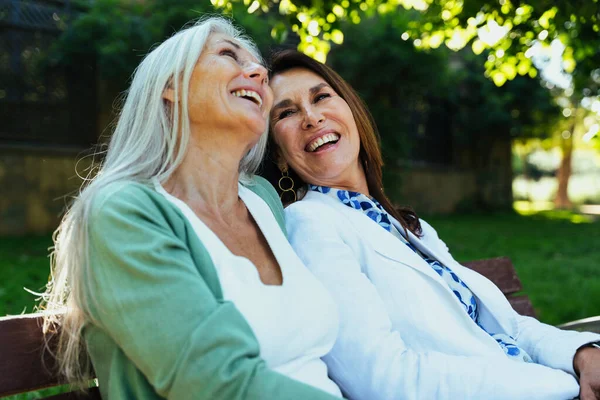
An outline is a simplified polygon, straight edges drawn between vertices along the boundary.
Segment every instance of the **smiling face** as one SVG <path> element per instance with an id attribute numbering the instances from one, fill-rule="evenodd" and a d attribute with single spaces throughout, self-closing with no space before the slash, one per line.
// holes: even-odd
<path id="1" fill-rule="evenodd" d="M 240 137 L 240 133 L 247 133 L 256 140 L 266 131 L 269 111 L 273 101 L 272 90 L 268 87 L 267 70 L 252 54 L 231 37 L 223 34 L 212 34 L 206 42 L 205 47 L 194 68 L 189 84 L 188 109 L 192 132 L 196 131 L 211 135 L 217 132 L 230 132 Z M 228 135 L 222 135 L 222 141 L 229 140 Z M 257 141 L 250 142 L 250 147 Z"/>
<path id="2" fill-rule="evenodd" d="M 367 193 L 365 176 L 359 157 L 361 144 L 355 119 L 349 106 L 321 76 L 307 69 L 301 68 L 294 68 L 274 76 L 271 83 L 274 95 L 274 107 L 271 113 L 271 126 L 273 138 L 279 149 L 280 155 L 305 182 L 313 184 L 346 189 Z"/>

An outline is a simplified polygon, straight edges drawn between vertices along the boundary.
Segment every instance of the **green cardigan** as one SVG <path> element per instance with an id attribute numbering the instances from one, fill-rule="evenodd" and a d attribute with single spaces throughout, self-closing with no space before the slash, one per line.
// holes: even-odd
<path id="1" fill-rule="evenodd" d="M 180 210 L 152 188 L 138 183 L 129 182 L 109 185 L 94 198 L 89 218 L 90 257 L 91 267 L 84 281 L 91 321 L 85 327 L 83 333 L 98 380 L 102 397 L 106 400 L 123 399 L 178 399 L 235 400 L 239 399 L 278 400 L 295 399 L 332 400 L 336 397 L 268 369 L 260 356 L 259 345 L 248 323 L 232 303 L 224 300 L 217 274 L 209 254 Z M 256 177 L 248 187 L 268 203 L 283 230 L 283 209 L 275 191 L 264 179 Z"/>

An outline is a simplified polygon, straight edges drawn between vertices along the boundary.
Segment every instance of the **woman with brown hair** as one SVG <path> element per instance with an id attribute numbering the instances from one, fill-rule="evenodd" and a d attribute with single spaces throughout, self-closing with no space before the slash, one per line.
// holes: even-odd
<path id="1" fill-rule="evenodd" d="M 306 265 L 329 289 L 338 305 L 341 320 L 339 336 L 332 350 L 325 358 L 331 375 L 350 399 L 569 399 L 581 394 L 581 398 L 592 399 L 600 388 L 600 350 L 594 347 L 600 336 L 592 333 L 566 332 L 517 314 L 492 282 L 456 262 L 433 228 L 409 209 L 395 209 L 382 190 L 382 159 L 375 125 L 366 107 L 354 91 L 330 68 L 295 51 L 286 51 L 275 56 L 271 68 L 271 86 L 274 92 L 274 106 L 271 112 L 271 137 L 277 162 L 282 172 L 280 187 L 290 193 L 290 178 L 294 177 L 297 191 L 291 199 L 302 198 L 286 208 L 286 223 L 290 242 Z"/>

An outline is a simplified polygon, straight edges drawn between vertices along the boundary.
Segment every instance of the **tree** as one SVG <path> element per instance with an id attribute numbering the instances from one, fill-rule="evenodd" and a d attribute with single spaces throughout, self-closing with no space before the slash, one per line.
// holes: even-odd
<path id="1" fill-rule="evenodd" d="M 563 56 L 563 66 L 566 72 L 575 74 L 578 89 L 583 89 L 591 72 L 600 64 L 600 0 L 577 1 L 567 0 L 530 0 L 526 3 L 509 0 L 490 1 L 486 0 L 257 0 L 210 0 L 214 5 L 228 11 L 233 10 L 234 5 L 245 5 L 249 13 L 272 12 L 276 9 L 287 25 L 276 25 L 271 32 L 274 37 L 283 37 L 282 31 L 288 26 L 300 36 L 299 49 L 323 62 L 331 47 L 331 43 L 339 44 L 343 42 L 344 22 L 360 23 L 364 17 L 379 14 L 402 15 L 405 10 L 412 11 L 411 17 L 412 21 L 401 37 L 406 40 L 410 38 L 417 47 L 436 48 L 444 44 L 451 49 L 457 51 L 470 44 L 476 55 L 488 49 L 491 56 L 486 64 L 486 74 L 499 86 L 519 75 L 536 76 L 537 72 L 531 60 L 533 47 L 536 43 L 547 46 L 554 40 L 559 40 L 567 46 Z"/>
<path id="2" fill-rule="evenodd" d="M 54 47 L 52 63 L 71 65 L 80 57 L 95 57 L 101 78 L 116 81 L 122 89 L 144 55 L 157 43 L 161 42 L 179 30 L 187 23 L 205 14 L 214 14 L 216 10 L 210 3 L 194 0 L 154 0 L 141 2 L 117 0 L 97 0 L 90 3 L 85 11 L 67 25 L 63 34 Z M 231 7 L 230 13 L 235 15 L 236 22 L 244 26 L 250 35 L 258 39 L 258 46 L 265 48 L 273 42 L 270 36 L 270 25 L 278 23 L 265 17 L 262 21 L 247 13 L 246 7 Z"/>
<path id="3" fill-rule="evenodd" d="M 142 2 L 117 0 L 97 0 L 85 4 L 84 9 L 71 21 L 64 25 L 64 32 L 54 45 L 48 64 L 76 68 L 82 64 L 81 60 L 94 60 L 99 80 L 98 131 L 103 131 L 115 117 L 113 103 L 117 95 L 126 89 L 129 78 L 145 54 L 157 43 L 161 42 L 182 28 L 185 24 L 206 14 L 214 14 L 216 10 L 210 3 L 196 0 L 151 0 Z M 242 24 L 250 35 L 258 39 L 257 44 L 264 53 L 273 42 L 270 36 L 271 25 L 278 23 L 265 16 L 260 19 L 248 14 L 244 6 L 230 8 L 238 24 Z"/>
<path id="4" fill-rule="evenodd" d="M 383 14 L 395 16 L 402 20 L 409 12 L 411 21 L 403 32 L 398 35 L 402 40 L 411 40 L 415 47 L 426 49 L 434 49 L 444 45 L 451 50 L 458 51 L 470 45 L 474 54 L 487 54 L 484 74 L 499 87 L 521 76 L 537 77 L 538 71 L 535 60 L 536 53 L 556 47 L 557 43 L 563 46 L 559 68 L 564 73 L 569 75 L 568 96 L 574 109 L 579 109 L 584 98 L 600 99 L 600 0 L 531 0 L 525 1 L 502 0 L 307 0 L 211 0 L 213 4 L 226 10 L 232 9 L 233 4 L 248 6 L 248 13 L 272 12 L 276 9 L 286 23 L 277 25 L 271 32 L 274 38 L 285 37 L 286 26 L 298 34 L 300 41 L 298 49 L 324 62 L 333 44 L 342 44 L 349 23 L 358 24 L 368 16 Z M 561 206 L 569 204 L 568 198 L 561 198 L 561 192 L 566 196 L 570 172 L 570 156 L 572 149 L 566 138 L 562 144 L 565 157 L 559 175 L 560 188 L 556 203 Z M 569 125 L 572 132 L 579 128 L 574 118 Z"/>
<path id="5" fill-rule="evenodd" d="M 327 62 L 355 88 L 368 105 L 377 123 L 382 138 L 383 152 L 388 166 L 407 165 L 415 162 L 458 167 L 474 172 L 479 179 L 478 194 L 471 205 L 483 207 L 509 207 L 511 203 L 510 141 L 514 138 L 544 137 L 561 112 L 553 101 L 551 94 L 538 78 L 518 77 L 499 88 L 484 76 L 484 56 L 474 54 L 467 49 L 457 52 L 442 48 L 431 51 L 416 48 L 408 41 L 393 41 L 405 31 L 410 21 L 408 15 L 403 23 L 396 16 L 374 15 L 357 24 L 341 25 L 346 35 L 344 46 L 334 47 L 330 53 Z"/>

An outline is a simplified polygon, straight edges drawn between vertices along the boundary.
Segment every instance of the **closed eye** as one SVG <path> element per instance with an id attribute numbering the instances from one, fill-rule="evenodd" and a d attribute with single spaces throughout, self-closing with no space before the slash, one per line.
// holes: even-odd
<path id="1" fill-rule="evenodd" d="M 238 61 L 238 57 L 237 53 L 233 50 L 228 48 L 225 48 L 219 52 L 219 55 L 224 56 L 228 56 L 232 58 L 236 61 Z"/>
<path id="2" fill-rule="evenodd" d="M 277 119 L 280 120 L 285 118 L 293 114 L 294 111 L 291 109 L 287 109 L 285 110 L 284 110 L 277 115 Z"/>
<path id="3" fill-rule="evenodd" d="M 320 93 L 315 96 L 314 101 L 316 103 L 326 98 L 328 98 L 332 96 L 328 93 Z"/>

